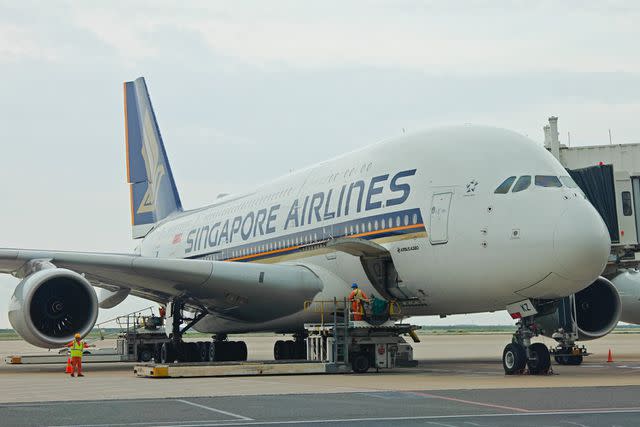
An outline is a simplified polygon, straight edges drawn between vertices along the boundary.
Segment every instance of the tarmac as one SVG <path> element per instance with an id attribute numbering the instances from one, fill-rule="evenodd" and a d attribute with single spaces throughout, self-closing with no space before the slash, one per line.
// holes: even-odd
<path id="1" fill-rule="evenodd" d="M 10 426 L 54 425 L 59 426 L 85 425 L 95 427 L 109 425 L 132 426 L 280 425 L 299 424 L 309 425 L 346 424 L 371 425 L 510 426 L 514 425 L 593 426 L 640 426 L 640 334 L 612 334 L 602 339 L 586 343 L 592 353 L 581 366 L 553 366 L 554 374 L 545 376 L 504 376 L 501 363 L 502 349 L 511 337 L 504 334 L 485 335 L 427 335 L 414 348 L 414 357 L 420 361 L 418 366 L 377 373 L 337 375 L 307 375 L 162 379 L 137 378 L 133 374 L 133 363 L 87 364 L 85 378 L 69 378 L 61 365 L 0 365 L 0 424 Z M 251 336 L 246 338 L 250 359 L 266 359 L 270 357 L 273 343 L 278 337 Z M 0 341 L 0 356 L 16 353 L 32 353 L 35 349 L 20 341 Z M 606 363 L 609 348 L 613 353 L 615 362 Z M 101 342 L 107 347 L 114 342 Z"/>

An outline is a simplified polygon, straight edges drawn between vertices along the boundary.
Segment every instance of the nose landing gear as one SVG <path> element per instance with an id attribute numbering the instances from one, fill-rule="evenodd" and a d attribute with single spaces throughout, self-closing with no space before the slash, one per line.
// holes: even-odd
<path id="1" fill-rule="evenodd" d="M 551 366 L 551 355 L 549 349 L 542 343 L 531 343 L 531 339 L 539 335 L 538 328 L 534 321 L 534 315 L 538 312 L 535 309 L 531 310 L 522 310 L 532 314 L 520 318 L 516 325 L 517 329 L 513 336 L 512 342 L 506 345 L 504 349 L 502 358 L 504 371 L 506 375 L 514 375 L 523 374 L 528 370 L 529 375 L 544 375 L 552 373 Z M 517 316 L 521 316 L 523 312 L 516 312 Z M 513 317 L 515 312 L 509 310 Z"/>

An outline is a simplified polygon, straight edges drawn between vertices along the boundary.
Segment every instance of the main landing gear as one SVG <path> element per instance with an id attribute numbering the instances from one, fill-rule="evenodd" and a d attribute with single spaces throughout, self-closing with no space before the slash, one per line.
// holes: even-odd
<path id="1" fill-rule="evenodd" d="M 539 334 L 533 316 L 520 319 L 517 324 L 517 331 L 514 333 L 512 342 L 504 348 L 502 360 L 505 374 L 509 375 L 524 374 L 527 367 L 530 375 L 545 375 L 551 372 L 551 361 L 550 352 L 544 343 L 531 343 L 531 339 Z"/>
<path id="2" fill-rule="evenodd" d="M 228 341 L 226 334 L 218 334 L 214 336 L 213 342 L 210 343 L 208 358 L 209 361 L 246 361 L 248 353 L 246 343 L 243 341 Z"/>
<path id="3" fill-rule="evenodd" d="M 295 360 L 306 359 L 307 356 L 306 351 L 306 340 L 305 342 L 306 335 L 303 333 L 298 333 L 294 334 L 294 340 L 285 341 L 281 340 L 276 341 L 274 348 L 274 360 Z"/>
<path id="4" fill-rule="evenodd" d="M 177 300 L 170 304 L 171 328 L 170 341 L 164 343 L 160 350 L 160 363 L 187 362 L 232 361 L 242 361 L 247 360 L 247 345 L 243 342 L 238 342 L 228 341 L 226 334 L 220 334 L 215 336 L 212 342 L 183 342 L 183 334 L 207 315 L 205 311 L 198 313 L 192 318 L 183 317 L 184 302 Z M 180 325 L 187 320 L 188 324 L 181 330 Z"/>

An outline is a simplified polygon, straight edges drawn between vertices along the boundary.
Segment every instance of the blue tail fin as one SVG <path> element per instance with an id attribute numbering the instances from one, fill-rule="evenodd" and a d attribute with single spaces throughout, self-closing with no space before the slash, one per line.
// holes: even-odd
<path id="1" fill-rule="evenodd" d="M 169 163 L 156 119 L 149 96 L 144 78 L 140 77 L 134 81 L 124 83 L 125 133 L 127 149 L 127 175 L 130 186 L 132 229 L 133 238 L 140 238 L 145 236 L 153 227 L 155 223 L 178 211 L 182 211 L 182 206 Z"/>

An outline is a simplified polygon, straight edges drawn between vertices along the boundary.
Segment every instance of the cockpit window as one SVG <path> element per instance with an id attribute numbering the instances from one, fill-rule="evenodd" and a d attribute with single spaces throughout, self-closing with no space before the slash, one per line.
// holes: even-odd
<path id="1" fill-rule="evenodd" d="M 576 182 L 569 176 L 560 176 L 559 178 L 564 185 L 565 186 L 569 188 L 578 188 L 578 186 Z"/>
<path id="2" fill-rule="evenodd" d="M 519 192 L 525 190 L 530 186 L 531 182 L 531 176 L 522 176 L 518 178 L 518 179 L 512 190 L 512 192 Z"/>
<path id="3" fill-rule="evenodd" d="M 500 194 L 504 194 L 508 193 L 508 192 L 516 178 L 516 176 L 511 176 L 503 181 L 496 189 L 493 193 Z"/>
<path id="4" fill-rule="evenodd" d="M 535 184 L 536 186 L 545 187 L 562 187 L 562 184 L 559 178 L 556 176 L 536 175 L 535 178 Z"/>

